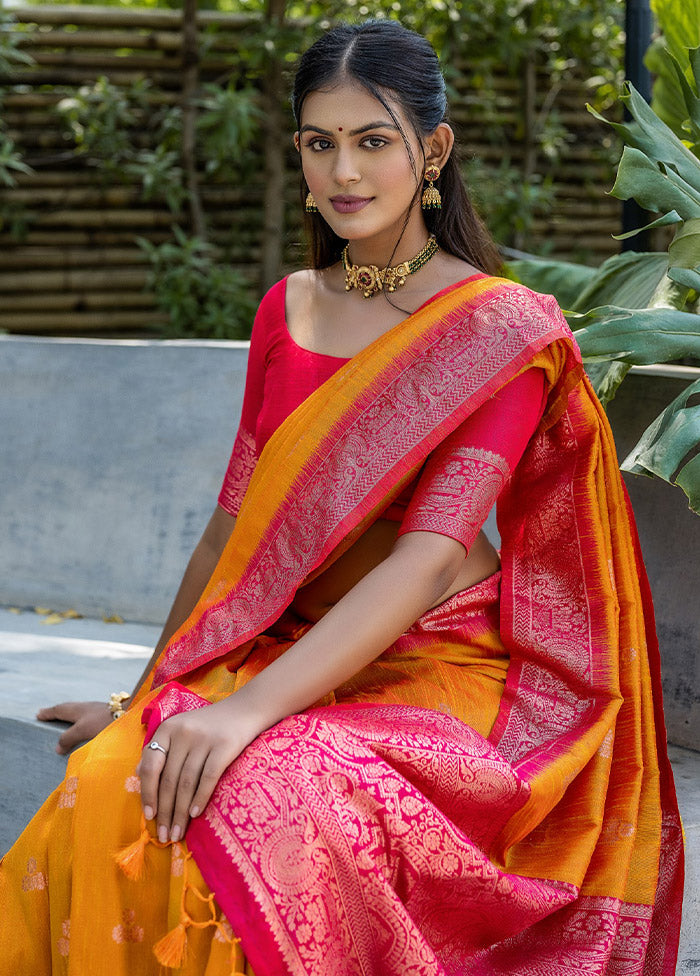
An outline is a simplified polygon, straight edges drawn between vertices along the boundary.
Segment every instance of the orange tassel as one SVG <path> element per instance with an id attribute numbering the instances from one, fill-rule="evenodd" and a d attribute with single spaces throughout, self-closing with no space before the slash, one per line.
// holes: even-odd
<path id="1" fill-rule="evenodd" d="M 145 872 L 145 866 L 146 848 L 151 838 L 148 829 L 144 828 L 136 841 L 114 855 L 117 864 L 129 880 L 137 881 L 143 879 Z"/>
<path id="2" fill-rule="evenodd" d="M 187 945 L 187 938 L 186 925 L 182 921 L 153 946 L 153 950 L 157 960 L 162 966 L 170 968 L 180 968 L 184 963 Z"/>
<path id="3" fill-rule="evenodd" d="M 231 965 L 230 976 L 246 976 L 246 975 L 239 966 L 239 962 L 242 958 L 242 954 L 240 950 L 240 939 L 233 937 L 231 940 L 231 950 L 230 963 Z"/>

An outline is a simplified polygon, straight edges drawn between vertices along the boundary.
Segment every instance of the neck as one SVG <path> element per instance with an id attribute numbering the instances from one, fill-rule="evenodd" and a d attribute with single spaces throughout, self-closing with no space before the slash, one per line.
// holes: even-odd
<path id="1" fill-rule="evenodd" d="M 394 266 L 410 260 L 418 254 L 428 241 L 429 234 L 426 228 L 412 230 L 408 227 L 397 245 L 395 239 L 391 241 L 365 240 L 350 241 L 348 247 L 348 258 L 351 263 L 358 266 L 373 265 L 381 269 L 389 265 Z"/>

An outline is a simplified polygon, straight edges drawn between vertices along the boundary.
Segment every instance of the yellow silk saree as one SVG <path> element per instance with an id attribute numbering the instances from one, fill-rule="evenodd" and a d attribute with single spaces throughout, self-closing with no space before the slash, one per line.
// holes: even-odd
<path id="1" fill-rule="evenodd" d="M 233 535 L 197 607 L 163 652 L 149 689 L 119 722 L 71 757 L 65 780 L 4 860 L 0 886 L 14 972 L 157 973 L 159 964 L 188 973 L 229 973 L 251 964 L 257 976 L 312 974 L 440 975 L 674 973 L 682 892 L 682 839 L 664 737 L 651 600 L 607 422 L 584 377 L 574 342 L 553 301 L 498 279 L 479 276 L 427 305 L 351 360 L 299 407 L 271 438 L 254 472 Z M 347 548 L 403 488 L 438 444 L 510 379 L 532 366 L 545 370 L 549 392 L 544 417 L 498 501 L 502 572 L 430 611 L 371 665 L 304 714 L 291 716 L 258 737 L 226 771 L 205 812 L 190 825 L 184 844 L 160 846 L 141 822 L 135 768 L 143 744 L 169 715 L 230 694 L 289 646 L 305 628 L 281 638 L 266 633 L 302 586 Z"/>

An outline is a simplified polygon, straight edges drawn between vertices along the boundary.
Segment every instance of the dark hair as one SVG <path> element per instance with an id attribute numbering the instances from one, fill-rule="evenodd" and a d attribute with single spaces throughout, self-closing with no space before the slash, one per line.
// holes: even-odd
<path id="1" fill-rule="evenodd" d="M 359 83 L 384 106 L 399 127 L 416 173 L 417 165 L 406 135 L 387 100 L 387 94 L 401 107 L 419 139 L 434 131 L 442 121 L 447 121 L 447 103 L 445 85 L 437 56 L 427 40 L 394 20 L 370 20 L 359 24 L 341 24 L 328 31 L 303 54 L 296 74 L 292 96 L 292 105 L 298 129 L 305 99 L 310 94 L 347 78 Z M 441 173 L 438 184 L 444 203 L 442 209 L 424 211 L 424 220 L 442 249 L 472 264 L 484 272 L 494 273 L 501 264 L 491 237 L 473 208 L 460 174 L 458 154 L 455 146 Z M 307 225 L 310 232 L 312 265 L 316 268 L 327 267 L 339 260 L 345 241 L 338 237 L 319 214 L 307 215 Z M 301 199 L 303 205 L 308 191 L 301 173 Z M 416 196 L 422 191 L 419 181 Z"/>

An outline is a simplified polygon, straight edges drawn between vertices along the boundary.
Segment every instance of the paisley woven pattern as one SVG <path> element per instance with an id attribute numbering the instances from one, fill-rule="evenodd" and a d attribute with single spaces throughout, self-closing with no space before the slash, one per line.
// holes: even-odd
<path id="1" fill-rule="evenodd" d="M 258 459 L 254 435 L 241 425 L 235 438 L 232 452 L 220 494 L 218 500 L 218 504 L 233 516 L 237 516 L 251 477 Z"/>
<path id="2" fill-rule="evenodd" d="M 299 582 L 315 569 L 367 512 L 386 504 L 386 490 L 400 475 L 423 462 L 434 446 L 513 375 L 513 368 L 527 363 L 538 348 L 570 334 L 554 300 L 508 283 L 490 289 L 467 285 L 411 317 L 345 365 L 285 421 L 263 450 L 264 468 L 278 464 L 276 491 L 271 491 L 270 479 L 253 477 L 217 578 L 211 582 L 191 617 L 172 639 L 158 665 L 155 678 L 157 685 L 199 666 L 262 631 L 288 605 Z M 245 565 L 227 565 L 227 555 L 240 554 L 249 523 L 265 527 Z M 328 433 L 315 442 L 303 438 L 316 423 L 319 402 L 323 403 L 323 424 Z M 391 340 L 403 348 L 391 357 L 379 353 Z M 345 406 L 358 385 L 364 387 L 349 409 Z M 293 472 L 292 483 L 285 483 L 284 470 Z"/>
<path id="3" fill-rule="evenodd" d="M 475 292 L 470 284 L 430 310 L 430 319 L 415 316 L 373 346 L 371 360 L 356 356 L 287 420 L 262 454 L 241 510 L 240 534 L 200 605 L 166 652 L 156 673 L 156 682 L 222 655 L 249 654 L 248 638 L 288 603 L 296 588 L 347 536 L 363 525 L 463 419 L 527 365 L 544 369 L 550 392 L 543 418 L 523 457 L 502 490 L 497 511 L 503 544 L 499 632 L 510 661 L 505 690 L 489 741 L 497 750 L 500 783 L 520 784 L 515 805 L 502 793 L 469 822 L 459 850 L 451 846 L 462 821 L 442 792 L 435 765 L 426 765 L 417 833 L 407 812 L 390 823 L 406 838 L 401 868 L 394 871 L 389 853 L 398 847 L 385 818 L 387 784 L 396 780 L 372 750 L 356 763 L 344 801 L 364 812 L 360 822 L 348 822 L 315 836 L 321 814 L 297 779 L 312 756 L 319 776 L 336 752 L 320 745 L 320 726 L 294 728 L 309 751 L 295 754 L 292 735 L 284 736 L 284 762 L 277 756 L 273 729 L 251 753 L 255 782 L 269 782 L 267 808 L 302 793 L 305 814 L 286 806 L 286 824 L 307 825 L 272 848 L 276 813 L 270 812 L 268 846 L 256 853 L 252 826 L 244 850 L 228 820 L 248 815 L 231 804 L 238 786 L 224 789 L 206 818 L 207 840 L 197 847 L 197 859 L 237 930 L 256 933 L 246 951 L 265 972 L 316 972 L 324 945 L 330 973 L 372 971 L 374 952 L 396 953 L 381 972 L 481 973 L 636 972 L 672 976 L 682 887 L 679 820 L 654 697 L 660 695 L 651 606 L 607 420 L 581 374 L 575 345 L 552 301 L 503 283 L 481 281 Z M 494 892 L 509 884 L 515 922 L 509 937 L 508 907 L 462 893 L 470 914 L 458 948 L 432 930 L 431 918 L 406 914 L 402 873 L 423 862 L 422 846 L 435 816 L 443 824 L 438 849 L 454 855 L 452 883 L 459 887 L 470 849 L 469 886 L 486 877 Z M 315 936 L 299 936 L 282 880 L 297 856 L 310 878 L 319 870 L 318 892 L 331 889 L 330 908 L 312 912 Z M 378 874 L 370 870 L 349 901 L 344 899 L 345 869 L 333 875 L 340 862 L 385 865 Z M 428 901 L 445 917 L 458 918 L 442 897 L 438 867 Z M 485 753 L 462 740 L 466 768 L 479 778 Z M 481 912 L 485 929 L 498 920 L 500 938 L 468 941 Z M 657 896 L 665 906 L 670 936 L 660 938 L 661 917 L 651 911 Z M 374 714 L 356 715 L 359 736 L 372 735 Z M 474 477 L 463 511 L 468 513 L 483 483 Z M 331 796 L 330 784 L 351 761 L 347 755 L 327 781 L 323 802 Z M 659 861 L 663 817 L 665 842 L 676 853 Z M 265 935 L 268 962 L 254 954 Z M 343 947 L 331 966 L 328 945 Z M 228 865 L 226 878 L 218 878 L 216 865 Z M 395 940 L 381 928 L 387 917 Z M 348 732 L 332 726 L 344 743 Z"/>

